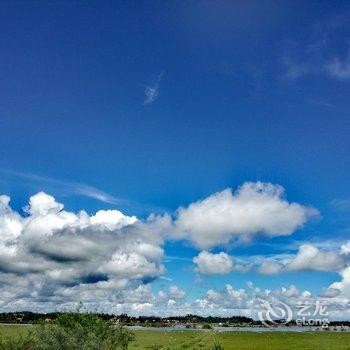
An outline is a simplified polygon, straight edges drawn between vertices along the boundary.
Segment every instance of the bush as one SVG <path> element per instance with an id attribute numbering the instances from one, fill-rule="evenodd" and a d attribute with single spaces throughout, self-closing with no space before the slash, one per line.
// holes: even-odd
<path id="1" fill-rule="evenodd" d="M 51 324 L 42 324 L 29 331 L 28 335 L 22 338 L 6 338 L 0 340 L 0 350 L 81 350 L 117 350 L 115 349 L 127 350 L 128 346 L 134 339 L 134 334 L 123 327 L 119 326 L 115 326 L 111 323 L 100 319 L 97 315 L 90 313 L 80 313 L 65 313 L 60 316 Z"/>
<path id="2" fill-rule="evenodd" d="M 8 337 L 5 337 L 0 334 L 0 350 L 31 350 L 33 349 L 32 342 L 29 336 Z"/>
<path id="3" fill-rule="evenodd" d="M 206 329 L 212 329 L 212 326 L 210 324 L 206 323 L 202 325 L 204 326 L 201 328 Z"/>
<path id="4" fill-rule="evenodd" d="M 115 343 L 120 349 L 125 350 L 128 348 L 129 344 L 135 340 L 135 336 L 134 334 L 123 327 L 122 326 L 118 326 L 118 327 L 116 330 L 116 343 Z"/>
<path id="5" fill-rule="evenodd" d="M 218 342 L 215 342 L 211 349 L 212 350 L 224 350 L 223 346 L 220 346 L 222 345 Z"/>

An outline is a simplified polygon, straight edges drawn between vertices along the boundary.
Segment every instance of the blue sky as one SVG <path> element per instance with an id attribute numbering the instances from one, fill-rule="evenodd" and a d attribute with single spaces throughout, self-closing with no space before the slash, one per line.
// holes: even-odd
<path id="1" fill-rule="evenodd" d="M 349 152 L 350 148 L 349 94 L 350 81 L 350 4 L 345 1 L 213 1 L 165 2 L 159 1 L 17 2 L 3 1 L 0 5 L 0 193 L 11 197 L 11 207 L 25 218 L 21 208 L 27 205 L 29 197 L 41 191 L 51 195 L 70 212 L 85 210 L 91 217 L 99 210 L 115 209 L 144 221 L 151 213 L 170 215 L 175 224 L 179 209 L 229 188 L 236 189 L 246 182 L 261 182 L 284 186 L 286 202 L 314 208 L 318 213 L 298 222 L 288 235 L 256 233 L 246 241 L 219 242 L 209 247 L 195 245 L 194 238 L 173 236 L 162 241 L 164 271 L 152 277 L 153 294 L 174 284 L 185 292 L 188 303 L 204 296 L 208 289 L 221 290 L 228 284 L 243 289 L 249 280 L 262 289 L 276 289 L 293 285 L 316 295 L 335 282 L 343 281 L 339 289 L 343 297 L 350 297 L 350 282 L 342 274 L 347 264 L 328 269 L 310 261 L 308 266 L 270 275 L 258 273 L 259 266 L 268 258 L 288 265 L 303 244 L 313 245 L 322 254 L 343 254 L 350 230 Z M 217 256 L 221 251 L 231 258 L 255 266 L 245 272 L 200 273 L 193 260 L 204 249 Z"/>

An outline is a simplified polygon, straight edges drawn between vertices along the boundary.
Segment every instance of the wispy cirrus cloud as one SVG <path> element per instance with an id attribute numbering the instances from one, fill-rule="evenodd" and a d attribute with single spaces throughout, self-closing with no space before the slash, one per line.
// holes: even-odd
<path id="1" fill-rule="evenodd" d="M 349 26 L 349 12 L 346 12 L 328 17 L 320 21 L 314 23 L 301 41 L 290 40 L 287 44 L 288 48 L 282 58 L 281 62 L 284 68 L 284 77 L 290 80 L 296 80 L 303 77 L 315 75 L 327 77 L 327 78 L 340 81 L 350 81 L 350 52 L 349 37 L 350 33 Z M 335 39 L 339 45 L 334 45 Z"/>
<path id="2" fill-rule="evenodd" d="M 350 211 L 350 198 L 335 198 L 337 199 L 333 199 L 330 204 L 336 210 L 340 212 L 346 212 Z"/>
<path id="3" fill-rule="evenodd" d="M 111 204 L 120 204 L 121 202 L 125 202 L 125 200 L 120 198 L 118 198 L 103 191 L 91 186 L 84 184 L 74 184 L 76 185 L 74 188 L 76 194 L 99 200 L 99 201 Z"/>
<path id="4" fill-rule="evenodd" d="M 145 92 L 146 97 L 143 104 L 145 105 L 149 105 L 151 104 L 158 98 L 159 94 L 160 84 L 163 76 L 163 72 L 161 72 L 158 76 L 156 82 L 150 85 L 147 85 L 145 88 L 144 94 Z"/>
<path id="5" fill-rule="evenodd" d="M 294 61 L 292 58 L 287 56 L 283 58 L 283 63 L 285 70 L 284 77 L 291 80 L 296 80 L 305 76 L 312 75 L 323 75 L 331 79 L 342 81 L 350 81 L 350 49 L 347 57 L 343 58 L 339 56 L 334 56 L 331 58 L 325 58 L 321 60 L 316 60 L 313 58 L 305 58 L 305 61 Z"/>
<path id="6" fill-rule="evenodd" d="M 127 204 L 127 200 L 114 196 L 104 191 L 92 186 L 88 185 L 84 183 L 76 182 L 64 181 L 51 177 L 22 172 L 12 170 L 4 169 L 0 169 L 0 172 L 9 176 L 20 178 L 28 182 L 40 183 L 40 184 L 52 187 L 61 193 L 66 194 L 71 194 L 85 197 L 95 199 L 102 202 L 110 204 Z"/>
<path id="7" fill-rule="evenodd" d="M 314 72 L 314 68 L 307 63 L 305 62 L 302 63 L 294 61 L 291 57 L 287 56 L 283 56 L 282 62 L 284 66 L 285 71 L 284 73 L 284 77 L 291 80 L 295 80 L 300 78 L 313 72 Z"/>
<path id="8" fill-rule="evenodd" d="M 350 51 L 347 56 L 343 59 L 337 56 L 333 57 L 333 58 L 326 66 L 326 70 L 329 76 L 330 76 L 338 80 L 343 80 L 341 81 L 349 80 L 350 78 Z"/>

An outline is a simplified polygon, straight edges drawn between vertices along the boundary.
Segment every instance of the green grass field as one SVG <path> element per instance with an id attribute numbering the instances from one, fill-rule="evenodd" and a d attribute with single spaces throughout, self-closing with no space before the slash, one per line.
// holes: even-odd
<path id="1" fill-rule="evenodd" d="M 164 331 L 135 331 L 136 336 L 136 340 L 129 348 L 135 350 L 141 349 L 158 350 L 171 350 L 190 349 L 203 350 L 210 349 L 216 339 L 223 346 L 225 350 L 246 350 L 327 350 L 350 350 L 350 332 L 322 332 L 300 333 L 288 332 L 284 333 L 280 332 L 266 332 L 262 333 L 246 332 L 237 332 L 223 333 L 192 331 L 178 331 L 174 332 Z M 0 333 L 16 336 L 26 331 L 30 328 L 26 326 L 18 326 L 14 325 L 10 326 L 0 325 Z"/>
<path id="2" fill-rule="evenodd" d="M 303 349 L 312 350 L 330 349 L 335 350 L 343 350 L 350 349 L 350 333 L 282 333 L 278 332 L 272 333 L 234 332 L 226 333 L 222 333 L 186 331 L 182 332 L 138 331 L 136 334 L 136 342 L 131 345 L 130 349 L 209 349 L 217 339 L 225 350 L 233 349 L 246 350 L 299 350 Z"/>
<path id="3" fill-rule="evenodd" d="M 0 324 L 0 335 L 4 335 L 15 336 L 25 333 L 26 331 L 30 329 L 31 326 L 23 325 L 4 325 Z"/>

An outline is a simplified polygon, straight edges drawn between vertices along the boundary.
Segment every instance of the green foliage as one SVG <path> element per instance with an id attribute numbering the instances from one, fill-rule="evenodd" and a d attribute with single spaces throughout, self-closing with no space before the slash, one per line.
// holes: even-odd
<path id="1" fill-rule="evenodd" d="M 134 334 L 123 327 L 122 326 L 118 326 L 118 327 L 116 330 L 116 335 L 115 340 L 116 338 L 116 344 L 118 344 L 121 350 L 125 350 L 127 349 L 129 344 L 135 340 L 135 336 Z"/>
<path id="2" fill-rule="evenodd" d="M 95 314 L 89 313 L 80 313 L 66 313 L 62 314 L 51 324 L 47 324 L 43 323 L 29 331 L 26 335 L 19 337 L 0 338 L 0 350 L 86 350 L 126 350 L 131 342 L 134 340 L 134 334 L 120 326 L 115 326 L 111 323 L 103 320 Z"/>
<path id="3" fill-rule="evenodd" d="M 31 338 L 27 335 L 22 335 L 15 337 L 2 336 L 0 333 L 0 350 L 31 350 L 33 349 L 32 342 Z"/>
<path id="4" fill-rule="evenodd" d="M 166 327 L 175 323 L 179 323 L 184 324 L 189 323 L 204 324 L 202 323 L 214 324 L 245 325 L 261 324 L 259 322 L 255 322 L 253 319 L 242 316 L 222 317 L 202 317 L 197 315 L 175 316 L 166 317 L 164 318 L 152 316 L 145 316 L 133 317 L 126 314 L 115 315 L 109 314 L 104 314 L 100 313 L 99 315 L 102 319 L 107 320 L 117 319 L 122 323 L 128 325 L 139 325 L 155 327 Z M 0 323 L 23 324 L 36 324 L 47 319 L 55 320 L 62 314 L 58 312 L 46 313 L 48 314 L 23 311 L 25 312 L 18 312 L 0 313 Z M 76 311 L 82 311 L 84 305 L 81 303 Z M 350 322 L 346 322 L 342 321 L 341 324 L 346 325 L 350 325 Z"/>
<path id="5" fill-rule="evenodd" d="M 222 347 L 220 343 L 216 341 L 212 347 L 211 350 L 224 350 L 223 345 Z"/>
<path id="6" fill-rule="evenodd" d="M 128 350 L 177 350 L 181 349 L 194 350 L 211 350 L 216 340 L 226 350 L 230 349 L 279 350 L 316 350 L 344 350 L 349 349 L 350 339 L 350 332 L 317 331 L 309 332 L 275 332 L 277 331 L 265 332 L 242 331 L 236 332 L 208 332 L 188 330 L 184 331 L 134 330 L 136 340 L 128 346 Z M 22 341 L 28 339 L 25 336 L 39 326 L 24 326 L 0 325 L 0 339 L 2 334 L 10 339 L 11 344 L 0 347 L 1 350 L 38 350 L 33 346 Z M 15 340 L 21 335 L 25 338 L 21 341 Z M 112 350 L 121 350 L 119 345 Z"/>
<path id="7" fill-rule="evenodd" d="M 203 325 L 203 329 L 212 329 L 212 326 L 210 324 L 206 323 L 204 324 Z"/>

